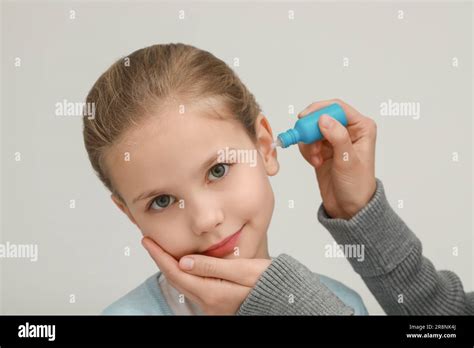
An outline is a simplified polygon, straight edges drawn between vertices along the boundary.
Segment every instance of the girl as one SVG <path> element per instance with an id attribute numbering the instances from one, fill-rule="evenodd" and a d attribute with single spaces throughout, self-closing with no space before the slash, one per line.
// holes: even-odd
<path id="1" fill-rule="evenodd" d="M 276 152 L 272 149 L 273 135 L 270 125 L 255 99 L 226 63 L 207 52 L 185 44 L 166 44 L 143 48 L 116 62 L 98 79 L 87 96 L 87 105 L 96 105 L 95 119 L 84 119 L 84 141 L 92 165 L 100 179 L 109 190 L 113 201 L 145 235 L 177 260 L 187 254 L 200 254 L 222 258 L 263 259 L 270 260 L 267 242 L 267 232 L 274 206 L 274 196 L 268 177 L 277 174 L 279 169 Z M 104 314 L 200 314 L 213 312 L 186 297 L 159 272 L 107 308 Z M 333 279 L 314 274 L 321 285 L 317 293 L 322 302 L 330 305 L 326 308 L 339 308 L 334 312 L 323 311 L 314 314 L 366 314 L 366 310 L 358 294 Z"/>

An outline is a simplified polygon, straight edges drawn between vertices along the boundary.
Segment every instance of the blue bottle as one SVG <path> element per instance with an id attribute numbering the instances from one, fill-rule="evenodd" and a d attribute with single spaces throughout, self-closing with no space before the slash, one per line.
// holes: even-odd
<path id="1" fill-rule="evenodd" d="M 294 128 L 288 130 L 279 134 L 276 143 L 274 143 L 274 147 L 279 146 L 286 148 L 299 142 L 307 144 L 323 139 L 323 136 L 319 128 L 318 122 L 320 115 L 326 114 L 340 122 L 343 126 L 347 127 L 347 118 L 341 106 L 336 103 L 332 104 L 319 110 L 313 112 L 299 119 L 295 124 Z"/>

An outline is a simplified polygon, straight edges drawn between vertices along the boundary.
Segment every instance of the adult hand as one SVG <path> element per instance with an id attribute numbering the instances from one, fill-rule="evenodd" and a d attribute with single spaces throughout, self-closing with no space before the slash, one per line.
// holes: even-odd
<path id="1" fill-rule="evenodd" d="M 314 167 L 324 207 L 328 215 L 334 218 L 350 219 L 369 202 L 376 190 L 375 169 L 375 149 L 377 128 L 375 122 L 370 118 L 364 116 L 352 107 L 339 99 L 314 102 L 298 114 L 298 118 L 304 117 L 310 113 L 335 103 L 339 104 L 345 112 L 348 122 L 347 128 L 331 117 L 323 115 L 318 119 L 318 124 L 324 139 L 311 144 L 298 143 L 299 149 L 304 158 Z"/>
<path id="2" fill-rule="evenodd" d="M 257 282 L 262 273 L 267 269 L 272 261 L 267 259 L 223 259 L 201 255 L 187 255 L 181 258 L 179 262 L 175 259 L 150 238 L 146 237 L 141 240 L 143 245 L 172 286 L 193 302 L 198 305 L 205 314 L 226 315 L 231 315 L 236 313 L 243 302 Z"/>

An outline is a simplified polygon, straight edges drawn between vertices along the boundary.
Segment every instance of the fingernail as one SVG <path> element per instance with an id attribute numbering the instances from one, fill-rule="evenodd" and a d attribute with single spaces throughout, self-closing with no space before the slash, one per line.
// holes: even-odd
<path id="1" fill-rule="evenodd" d="M 320 118 L 320 125 L 324 127 L 325 128 L 329 128 L 331 126 L 332 122 L 332 118 L 326 115 L 322 115 Z"/>
<path id="2" fill-rule="evenodd" d="M 179 263 L 180 267 L 184 270 L 190 270 L 192 269 L 194 265 L 194 261 L 193 259 L 188 257 L 185 257 L 181 259 Z"/>

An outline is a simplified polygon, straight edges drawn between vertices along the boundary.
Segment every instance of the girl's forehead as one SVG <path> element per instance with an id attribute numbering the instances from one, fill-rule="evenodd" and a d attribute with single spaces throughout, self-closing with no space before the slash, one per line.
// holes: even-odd
<path id="1" fill-rule="evenodd" d="M 202 153 L 207 154 L 214 149 L 223 148 L 230 146 L 239 147 L 248 147 L 248 140 L 244 128 L 236 119 L 211 117 L 202 110 L 185 114 L 167 114 L 154 117 L 149 117 L 136 127 L 128 132 L 120 142 L 116 145 L 114 150 L 116 159 L 120 160 L 126 152 L 134 156 L 133 160 L 146 162 L 152 160 L 156 162 L 162 161 L 167 163 L 178 162 L 184 158 L 197 157 Z"/>
<path id="2" fill-rule="evenodd" d="M 216 113 L 212 108 L 198 107 L 193 107 L 182 113 L 178 109 L 168 107 L 165 111 L 145 117 L 141 122 L 131 129 L 127 131 L 123 138 L 122 143 L 129 146 L 140 143 L 142 141 L 161 141 L 167 144 L 174 141 L 185 142 L 195 142 L 197 138 L 204 142 L 211 140 L 221 135 L 228 137 L 229 133 L 243 130 L 241 123 L 235 118 L 222 112 Z M 212 138 L 207 137 L 212 135 Z"/>

